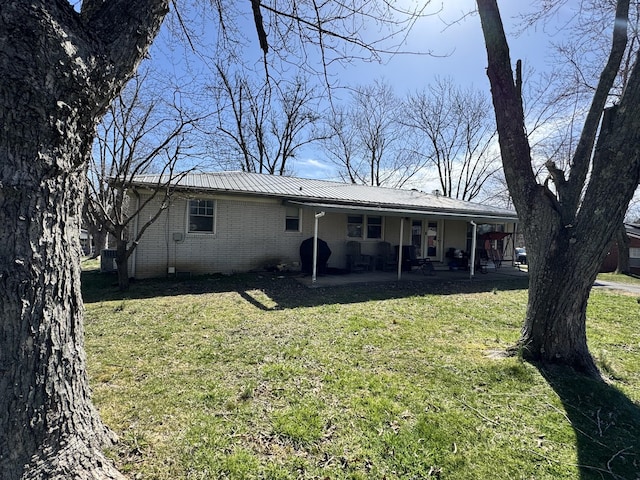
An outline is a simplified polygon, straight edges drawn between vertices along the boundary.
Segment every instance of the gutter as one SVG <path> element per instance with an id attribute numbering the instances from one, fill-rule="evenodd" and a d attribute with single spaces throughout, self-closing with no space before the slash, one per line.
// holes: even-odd
<path id="1" fill-rule="evenodd" d="M 510 214 L 506 211 L 505 214 L 483 211 L 477 211 L 457 212 L 445 210 L 412 208 L 404 208 L 347 204 L 333 204 L 287 200 L 283 203 L 302 207 L 320 209 L 337 213 L 351 213 L 356 212 L 360 213 L 385 214 L 388 216 L 396 216 L 403 217 L 419 215 L 439 218 L 444 219 L 459 220 L 472 219 L 480 222 L 487 221 L 518 222 L 518 218 L 516 213 Z"/>

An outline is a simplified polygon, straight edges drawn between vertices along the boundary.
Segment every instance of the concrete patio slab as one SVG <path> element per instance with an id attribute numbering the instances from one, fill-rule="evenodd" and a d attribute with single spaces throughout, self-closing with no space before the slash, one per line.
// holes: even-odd
<path id="1" fill-rule="evenodd" d="M 491 269 L 485 273 L 476 272 L 473 279 L 470 278 L 470 271 L 437 270 L 429 275 L 425 275 L 419 270 L 414 270 L 410 272 L 403 272 L 400 282 L 430 282 L 434 283 L 469 280 L 475 282 L 493 280 L 497 278 L 511 277 L 518 278 L 526 277 L 528 273 L 517 266 L 508 265 L 497 269 Z M 396 272 L 371 271 L 373 272 L 318 275 L 314 284 L 310 275 L 296 277 L 297 281 L 306 286 L 312 288 L 343 286 L 357 284 L 380 283 L 394 283 L 398 281 Z"/>

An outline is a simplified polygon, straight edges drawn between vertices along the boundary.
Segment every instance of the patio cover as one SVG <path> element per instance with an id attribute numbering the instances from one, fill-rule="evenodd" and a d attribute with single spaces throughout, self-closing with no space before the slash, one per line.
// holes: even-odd
<path id="1" fill-rule="evenodd" d="M 285 204 L 322 211 L 351 214 L 355 213 L 370 214 L 404 217 L 426 216 L 444 219 L 474 221 L 478 223 L 513 222 L 517 222 L 518 218 L 514 211 L 512 215 L 506 214 L 501 214 L 484 211 L 448 211 L 432 209 L 404 208 L 396 206 L 337 204 L 298 200 L 286 200 Z"/>
<path id="2" fill-rule="evenodd" d="M 311 209 L 324 215 L 324 212 L 368 214 L 395 216 L 402 218 L 424 216 L 433 218 L 463 220 L 471 223 L 474 228 L 474 239 L 476 224 L 481 223 L 504 222 L 517 222 L 517 214 L 503 214 L 476 210 L 462 211 L 431 210 L 416 208 L 403 208 L 395 206 L 338 204 L 299 200 L 285 200 L 283 204 Z M 400 244 L 398 263 L 398 280 L 401 280 L 402 250 L 402 240 Z M 470 275 L 474 277 L 475 249 L 475 240 L 472 255 L 472 265 Z M 403 236 L 404 222 L 400 222 L 400 240 Z M 491 232 L 501 234 L 504 232 Z"/>

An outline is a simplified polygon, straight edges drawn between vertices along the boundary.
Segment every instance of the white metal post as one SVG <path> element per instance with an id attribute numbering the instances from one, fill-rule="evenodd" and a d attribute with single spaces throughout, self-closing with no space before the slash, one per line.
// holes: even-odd
<path id="1" fill-rule="evenodd" d="M 314 231 L 313 254 L 313 260 L 312 281 L 312 285 L 316 284 L 317 274 L 317 262 L 318 240 L 318 219 L 324 216 L 326 212 L 319 212 L 315 214 L 314 227 Z"/>
<path id="2" fill-rule="evenodd" d="M 470 275 L 470 279 L 473 279 L 475 272 L 475 266 L 476 248 L 476 244 L 477 224 L 473 221 L 471 221 L 472 229 L 472 247 L 471 256 Z"/>
<path id="3" fill-rule="evenodd" d="M 400 234 L 398 254 L 397 280 L 399 281 L 401 280 L 402 264 L 403 236 L 404 220 L 404 216 L 399 219 L 401 220 L 400 225 Z"/>

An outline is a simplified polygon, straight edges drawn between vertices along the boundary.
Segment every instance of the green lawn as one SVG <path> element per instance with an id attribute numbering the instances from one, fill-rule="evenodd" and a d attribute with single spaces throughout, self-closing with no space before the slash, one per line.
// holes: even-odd
<path id="1" fill-rule="evenodd" d="M 619 274 L 611 273 L 601 273 L 598 275 L 598 279 L 620 283 L 633 284 L 637 285 L 640 284 L 640 278 L 634 275 Z"/>
<path id="2" fill-rule="evenodd" d="M 525 283 L 427 285 L 409 284 L 308 290 L 289 278 L 253 275 L 135 283 L 125 297 L 115 292 L 115 278 L 85 271 L 86 340 L 93 397 L 105 422 L 120 436 L 121 443 L 110 453 L 122 471 L 136 479 L 484 479 L 634 479 L 640 471 L 640 307 L 635 297 L 594 291 L 589 311 L 590 348 L 611 382 L 600 384 L 552 369 L 542 371 L 516 358 L 492 359 L 488 353 L 508 347 L 517 339 L 526 301 Z"/>

